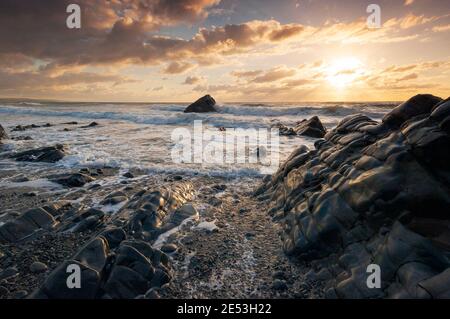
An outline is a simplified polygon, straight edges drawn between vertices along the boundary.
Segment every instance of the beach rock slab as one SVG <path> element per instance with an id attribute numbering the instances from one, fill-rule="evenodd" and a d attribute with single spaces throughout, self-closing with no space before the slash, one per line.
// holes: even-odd
<path id="1" fill-rule="evenodd" d="M 58 145 L 48 147 L 44 147 L 26 151 L 17 153 L 10 157 L 18 161 L 37 162 L 44 162 L 53 163 L 57 162 L 63 158 L 66 154 L 63 144 L 56 144 Z"/>

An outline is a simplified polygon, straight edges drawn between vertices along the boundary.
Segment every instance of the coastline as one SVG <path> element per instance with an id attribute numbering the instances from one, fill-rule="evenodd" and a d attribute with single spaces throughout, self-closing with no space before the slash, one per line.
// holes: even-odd
<path id="1" fill-rule="evenodd" d="M 438 278 L 445 283 L 448 279 L 447 230 L 436 226 L 449 218 L 437 211 L 427 216 L 433 223 L 421 221 L 420 209 L 413 210 L 411 203 L 426 202 L 439 210 L 449 203 L 448 183 L 448 118 L 449 102 L 430 96 L 418 96 L 406 102 L 378 121 L 359 115 L 348 115 L 321 138 L 316 139 L 314 150 L 301 146 L 293 152 L 274 175 L 231 178 L 167 173 L 148 174 L 146 170 L 124 170 L 110 167 L 60 168 L 54 172 L 46 171 L 53 188 L 42 191 L 41 185 L 25 184 L 31 181 L 18 170 L 1 171 L 1 179 L 15 177 L 18 184 L 3 189 L 0 198 L 1 215 L 0 238 L 0 298 L 313 298 L 445 297 L 447 292 L 441 283 L 432 283 Z M 394 241 L 393 247 L 398 248 L 395 241 L 402 230 L 401 241 L 411 238 L 411 247 L 399 249 L 398 256 L 418 254 L 413 260 L 399 260 L 392 268 L 393 275 L 383 279 L 383 289 L 367 292 L 364 287 L 364 267 L 373 262 L 383 262 L 383 243 Z M 61 285 L 67 264 L 79 264 L 89 275 L 85 282 L 91 289 L 74 293 Z M 39 151 L 39 157 L 53 160 L 65 148 Z M 419 188 L 416 181 L 406 178 L 410 172 L 418 173 L 424 184 Z M 344 200 L 330 193 L 345 183 Z M 406 200 L 394 201 L 401 192 L 398 187 L 408 188 Z M 363 182 L 367 176 L 377 176 L 377 183 L 366 186 Z M 422 247 L 433 247 L 433 257 L 423 257 Z M 81 123 L 77 129 L 100 130 L 96 125 Z M 32 272 L 30 268 L 36 262 L 44 263 L 47 268 Z M 361 246 L 376 246 L 372 251 Z M 370 214 L 375 214 L 375 221 L 370 219 Z M 354 164 L 359 171 L 351 171 Z"/>

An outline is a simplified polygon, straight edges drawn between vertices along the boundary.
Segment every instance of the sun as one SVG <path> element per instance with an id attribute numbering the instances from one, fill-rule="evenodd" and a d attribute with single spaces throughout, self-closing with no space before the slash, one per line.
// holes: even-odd
<path id="1" fill-rule="evenodd" d="M 331 85 L 337 88 L 344 88 L 350 85 L 357 77 L 361 76 L 364 72 L 363 66 L 362 62 L 358 59 L 354 57 L 345 57 L 332 61 L 330 65 L 326 68 L 327 79 Z"/>

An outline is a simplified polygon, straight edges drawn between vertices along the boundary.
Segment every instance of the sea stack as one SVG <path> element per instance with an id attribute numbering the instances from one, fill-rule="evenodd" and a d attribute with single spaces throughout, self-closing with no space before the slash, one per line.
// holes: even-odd
<path id="1" fill-rule="evenodd" d="M 216 102 L 213 97 L 209 95 L 205 95 L 190 105 L 185 109 L 184 113 L 200 113 L 217 112 L 217 111 L 214 107 L 216 103 Z"/>

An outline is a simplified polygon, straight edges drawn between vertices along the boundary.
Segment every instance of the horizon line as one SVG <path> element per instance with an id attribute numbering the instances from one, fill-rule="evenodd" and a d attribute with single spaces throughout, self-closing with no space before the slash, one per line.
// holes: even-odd
<path id="1" fill-rule="evenodd" d="M 127 101 L 115 101 L 75 100 L 66 100 L 38 98 L 31 98 L 9 97 L 0 97 L 0 102 L 7 101 L 14 101 L 18 102 L 23 101 L 55 103 L 89 103 L 112 104 L 184 104 L 188 105 L 196 101 Z M 401 103 L 405 101 L 379 100 L 340 100 L 320 101 L 318 100 L 314 101 L 300 100 L 298 101 L 224 101 L 220 103 L 225 104 L 266 104 L 270 103 L 274 104 L 289 103 Z"/>

